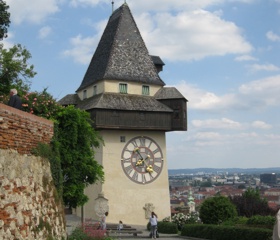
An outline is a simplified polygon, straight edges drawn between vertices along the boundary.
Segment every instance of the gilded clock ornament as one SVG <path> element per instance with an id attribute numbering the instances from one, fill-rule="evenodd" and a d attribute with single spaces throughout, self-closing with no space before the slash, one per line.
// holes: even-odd
<path id="1" fill-rule="evenodd" d="M 124 147 L 122 152 L 121 161 L 122 167 L 124 172 L 129 179 L 137 183 L 142 184 L 147 184 L 153 182 L 160 174 L 162 170 L 163 166 L 163 156 L 162 151 L 159 145 L 156 141 L 149 137 L 145 136 L 140 136 L 133 138 L 128 142 Z"/>

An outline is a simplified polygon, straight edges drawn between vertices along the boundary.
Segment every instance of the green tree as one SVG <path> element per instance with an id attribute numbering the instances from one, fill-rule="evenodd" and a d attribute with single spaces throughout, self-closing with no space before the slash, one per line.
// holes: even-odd
<path id="1" fill-rule="evenodd" d="M 2 0 L 0 0 L 0 40 L 3 40 L 3 38 L 7 37 L 8 28 L 10 24 L 10 13 L 8 12 L 9 6 Z"/>
<path id="2" fill-rule="evenodd" d="M 58 104 L 45 88 L 42 92 L 34 92 L 26 93 L 22 96 L 23 108 L 22 110 L 35 115 L 54 120 L 55 124 L 54 133 L 50 146 L 40 143 L 33 153 L 45 157 L 49 159 L 54 183 L 60 195 L 62 195 L 64 203 L 71 208 L 83 205 L 89 199 L 84 193 L 85 187 L 99 180 L 104 181 L 104 174 L 102 166 L 94 159 L 94 152 L 92 147 L 97 147 L 103 142 L 100 136 L 93 129 L 91 124 L 90 115 L 86 112 L 71 106 L 65 108 Z"/>
<path id="3" fill-rule="evenodd" d="M 237 216 L 237 212 L 235 207 L 227 197 L 221 196 L 218 195 L 207 199 L 203 202 L 200 208 L 200 218 L 204 224 L 218 224 L 230 219 L 231 219 Z"/>
<path id="4" fill-rule="evenodd" d="M 98 148 L 102 142 L 102 139 L 99 135 L 93 128 L 89 113 L 85 111 L 78 109 L 73 106 L 68 106 L 60 111 L 55 119 L 58 123 L 58 131 L 57 138 L 59 142 L 59 149 L 61 160 L 61 167 L 64 180 L 63 187 L 63 199 L 65 204 L 71 208 L 84 205 L 88 201 L 88 197 L 84 194 L 84 190 L 89 184 L 93 184 L 97 181 L 104 181 L 104 174 L 102 166 L 94 159 L 94 154 L 93 147 Z"/>
<path id="5" fill-rule="evenodd" d="M 251 217 L 255 215 L 260 215 L 264 216 L 269 215 L 274 215 L 277 213 L 276 212 L 269 208 L 267 200 L 261 197 L 260 194 L 259 190 L 251 189 L 253 188 L 249 188 L 241 195 L 243 196 L 231 196 L 230 199 L 232 203 L 236 206 L 238 213 L 239 216 Z"/>
<path id="6" fill-rule="evenodd" d="M 27 92 L 30 88 L 30 78 L 32 78 L 37 74 L 34 70 L 34 66 L 29 64 L 28 61 L 31 57 L 30 52 L 24 47 L 19 44 L 15 45 L 9 49 L 4 49 L 2 44 L 0 44 L 0 64 L 1 68 L 0 75 L 0 95 L 7 95 L 11 88 L 16 88 L 21 96 L 23 92 Z"/>

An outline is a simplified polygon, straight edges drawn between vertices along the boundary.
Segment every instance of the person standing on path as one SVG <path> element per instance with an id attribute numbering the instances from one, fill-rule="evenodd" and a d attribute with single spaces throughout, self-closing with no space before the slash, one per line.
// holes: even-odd
<path id="1" fill-rule="evenodd" d="M 105 212 L 104 216 L 101 218 L 101 223 L 100 221 L 101 228 L 102 230 L 106 230 L 106 217 L 108 216 L 108 212 Z"/>
<path id="2" fill-rule="evenodd" d="M 152 211 L 150 219 L 151 229 L 151 236 L 152 238 L 156 239 L 157 225 L 157 215 L 153 212 Z"/>

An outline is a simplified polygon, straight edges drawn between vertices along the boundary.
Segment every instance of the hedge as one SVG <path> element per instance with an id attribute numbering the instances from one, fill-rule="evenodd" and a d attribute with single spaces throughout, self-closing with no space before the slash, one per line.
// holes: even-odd
<path id="1" fill-rule="evenodd" d="M 201 238 L 212 240 L 252 240 L 252 239 L 257 240 L 271 240 L 272 238 L 272 230 L 267 229 L 255 228 L 251 228 L 228 226 L 215 225 L 201 224 L 189 225 L 191 224 L 187 224 L 183 226 L 181 233 L 182 236 Z"/>
<path id="2" fill-rule="evenodd" d="M 157 226 L 158 228 L 158 232 L 161 233 L 172 234 L 176 234 L 178 233 L 178 229 L 176 224 L 171 222 L 166 222 L 160 221 Z M 149 232 L 151 228 L 151 224 L 149 222 L 147 225 L 147 230 L 149 230 Z"/>

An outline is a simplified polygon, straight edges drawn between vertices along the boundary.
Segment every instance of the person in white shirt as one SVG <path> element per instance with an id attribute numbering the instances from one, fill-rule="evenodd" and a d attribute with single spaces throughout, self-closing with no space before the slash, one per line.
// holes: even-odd
<path id="1" fill-rule="evenodd" d="M 123 229 L 123 222 L 121 221 L 120 220 L 117 228 L 119 231 Z"/>
<path id="2" fill-rule="evenodd" d="M 151 237 L 155 239 L 156 239 L 157 223 L 157 215 L 153 212 L 152 211 L 150 219 L 151 229 Z"/>
<path id="3" fill-rule="evenodd" d="M 108 212 L 105 212 L 104 216 L 102 218 L 100 223 L 101 227 L 102 230 L 106 230 L 106 217 L 108 216 Z"/>

